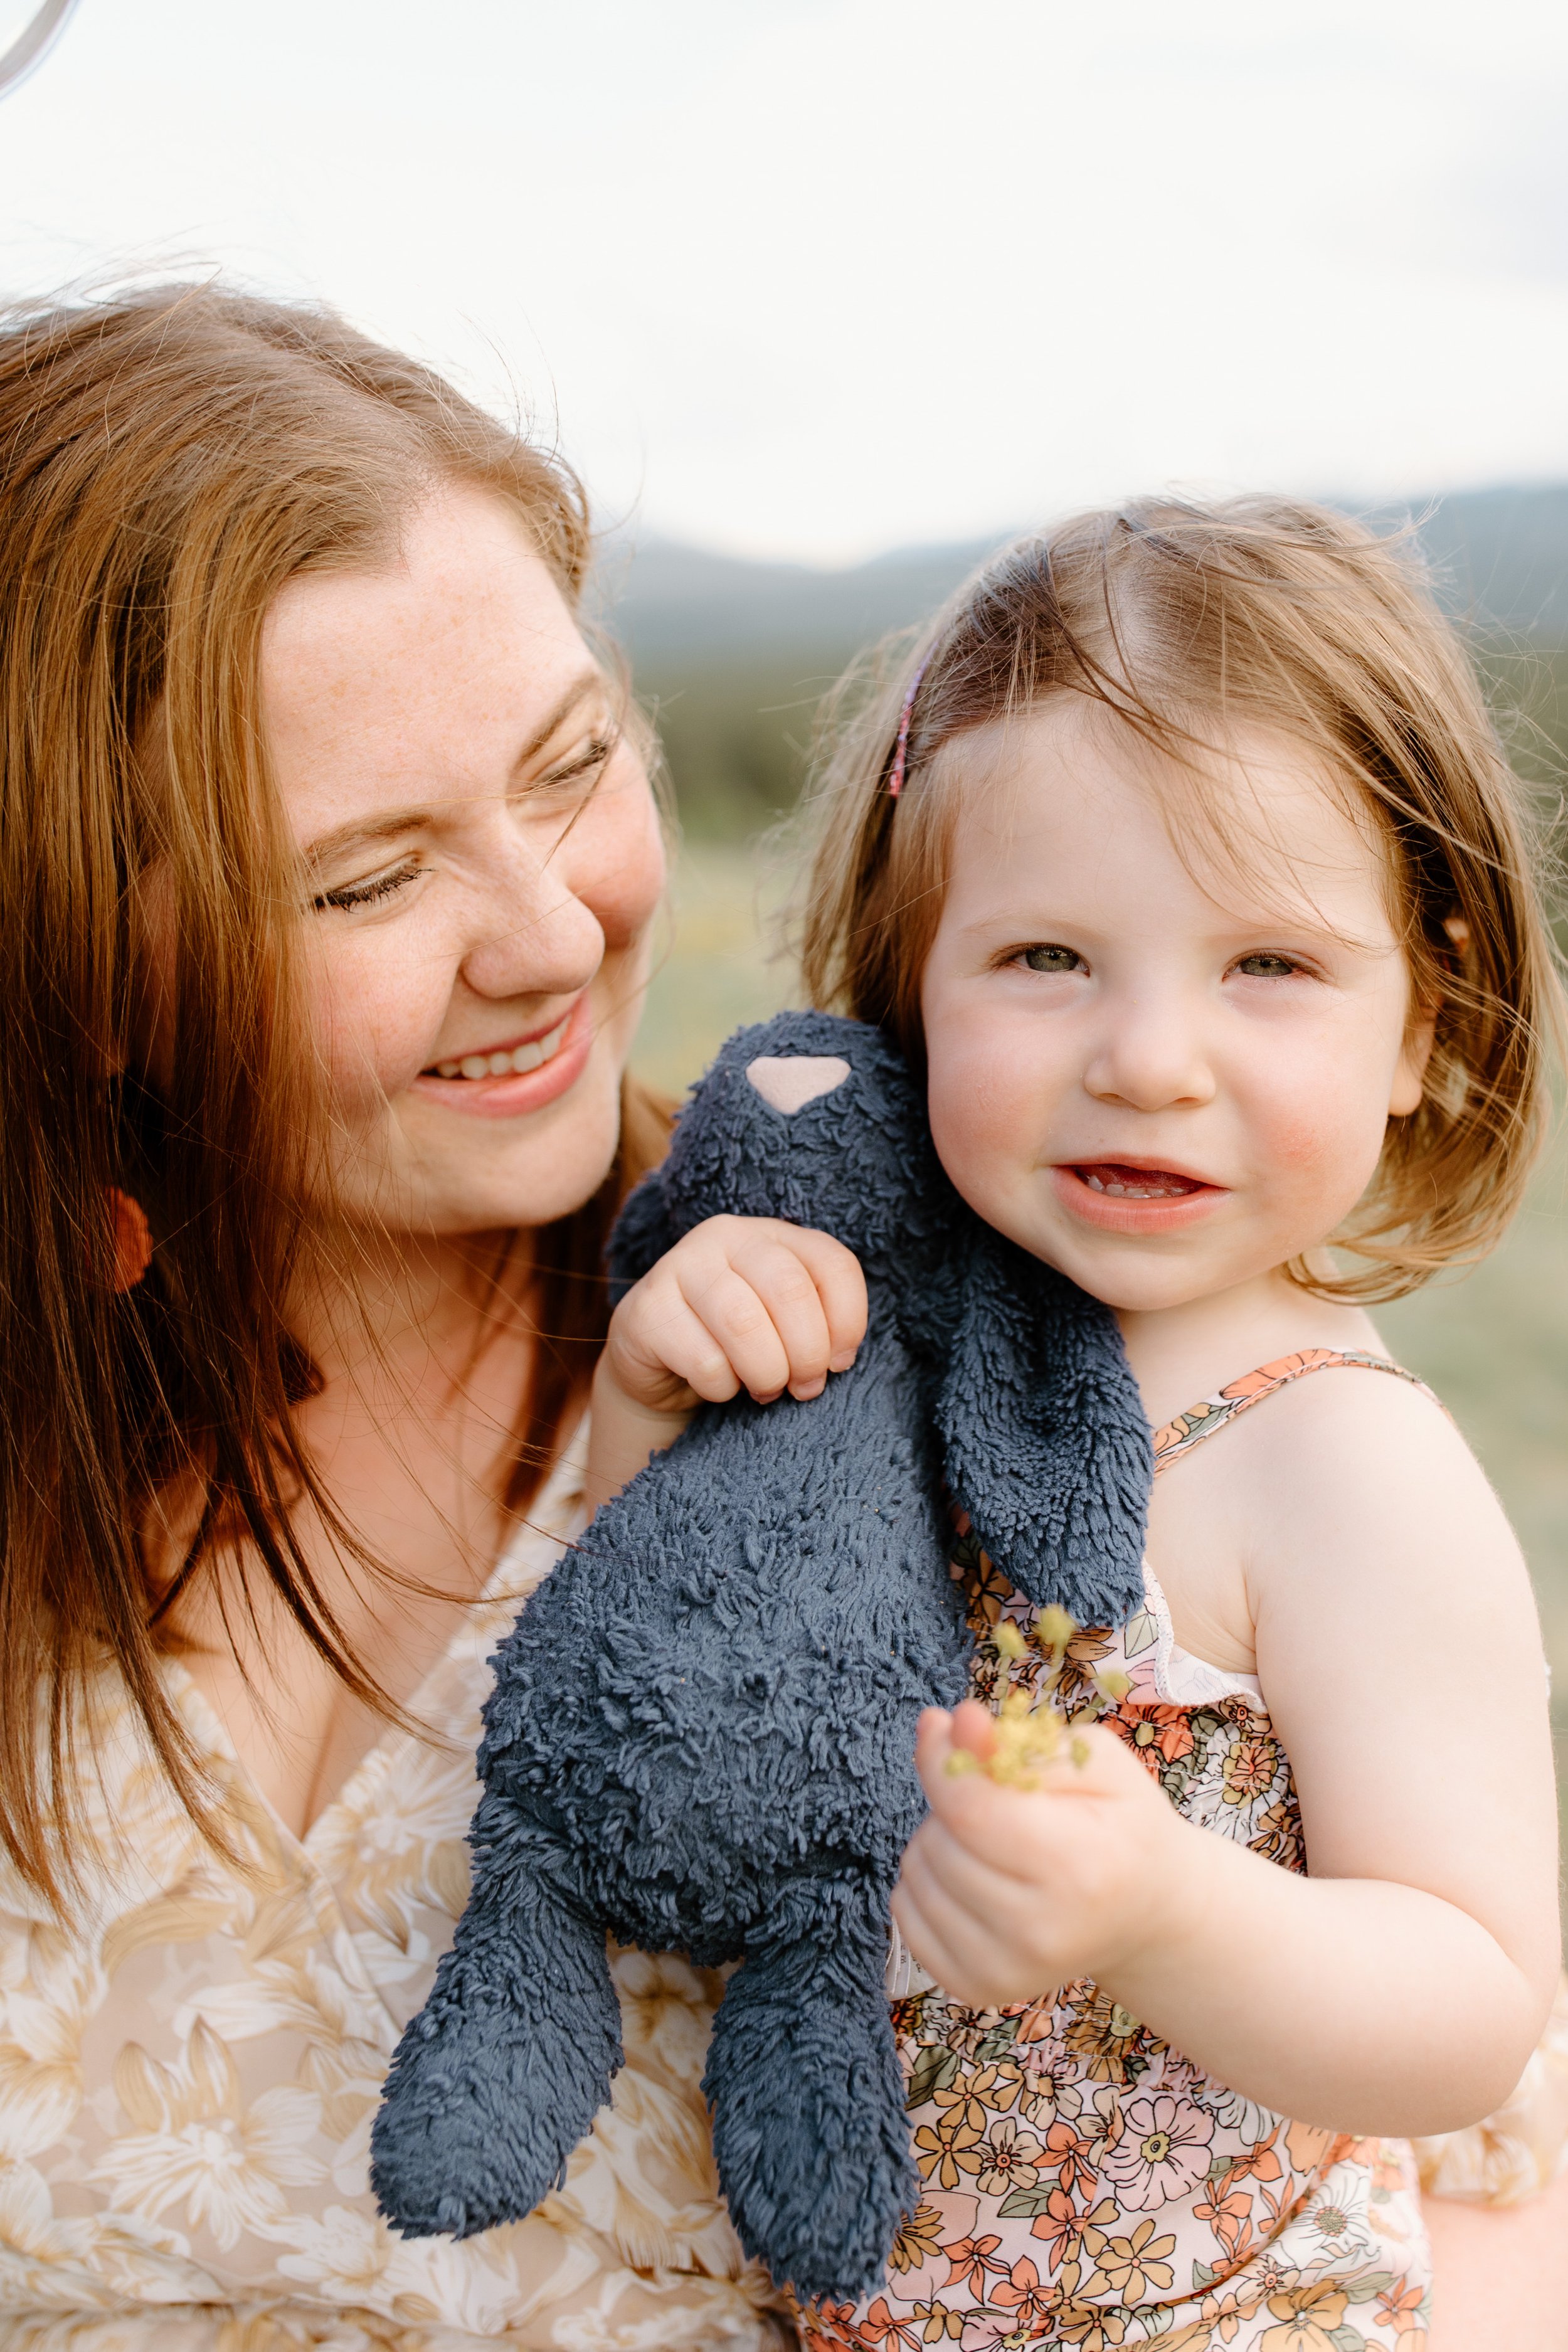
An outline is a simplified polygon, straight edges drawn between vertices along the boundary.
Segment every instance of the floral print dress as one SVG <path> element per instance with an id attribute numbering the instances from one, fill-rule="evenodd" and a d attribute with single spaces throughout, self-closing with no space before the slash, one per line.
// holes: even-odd
<path id="1" fill-rule="evenodd" d="M 1088 1979 L 1006 2011 L 971 2011 L 947 1997 L 900 1947 L 896 1930 L 889 1979 L 922 2200 L 897 2240 L 884 2288 L 858 2306 L 816 2305 L 799 2314 L 805 2352 L 906 2352 L 938 2344 L 974 2352 L 1058 2344 L 1090 2352 L 1156 2341 L 1168 2352 L 1414 2352 L 1426 2334 L 1428 2265 L 1413 2148 L 1305 2126 L 1265 2110 L 1203 2073 Z M 994 1629 L 1005 1618 L 1027 1639 L 1035 1614 L 965 1533 L 953 1554 L 976 1639 L 970 1695 L 993 1705 L 1011 1682 L 1051 1696 L 1068 1716 L 1094 1715 L 1129 1744 L 1184 1816 L 1293 1871 L 1306 1867 L 1292 1773 L 1255 1679 L 1210 1667 L 1177 1648 L 1164 1596 L 1146 1566 L 1144 1605 L 1121 1631 L 1080 1630 L 1055 1669 L 1037 1646 L 1015 1666 L 997 1646 Z M 1156 1475 L 1289 1381 L 1352 1364 L 1413 1380 L 1382 1358 L 1316 1349 L 1272 1363 L 1203 1402 L 1156 1435 Z M 1484 2146 L 1484 2126 L 1427 2151 L 1466 2186 L 1495 2185 L 1511 2158 Z M 1521 2186 L 1542 2184 L 1521 2148 L 1530 2121 L 1518 2116 L 1502 2129 Z M 1095 1680 L 1109 1668 L 1128 1678 L 1126 1696 L 1109 1704 Z"/>
<path id="2" fill-rule="evenodd" d="M 200 1841 L 154 1763 L 121 1687 L 107 1675 L 96 1694 L 98 1774 L 83 1780 L 92 1832 L 87 1903 L 68 1927 L 0 1867 L 0 2347 L 8 2352 L 763 2352 L 790 2340 L 771 2281 L 740 2249 L 717 2187 L 700 2082 L 721 1978 L 679 1959 L 612 1949 L 626 2062 L 562 2186 L 527 2220 L 458 2242 L 397 2239 L 378 2216 L 367 2182 L 368 2131 L 397 2035 L 424 2000 L 465 1901 L 479 1708 L 492 1683 L 487 1657 L 583 1520 L 580 1444 L 561 1463 L 478 1606 L 411 1705 L 443 1745 L 389 1730 L 300 1840 L 255 1795 L 216 1717 L 188 1675 L 171 1662 L 169 1683 L 251 1868 L 237 1871 Z"/>

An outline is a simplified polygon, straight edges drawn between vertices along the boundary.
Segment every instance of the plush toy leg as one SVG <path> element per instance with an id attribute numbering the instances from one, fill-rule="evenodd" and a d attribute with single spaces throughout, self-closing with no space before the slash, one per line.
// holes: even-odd
<path id="1" fill-rule="evenodd" d="M 900 2217 L 918 2202 L 918 2180 L 910 2158 L 903 2090 L 883 1986 L 888 1944 L 886 1894 L 859 1878 L 804 1883 L 789 1889 L 781 1912 L 748 1939 L 745 1961 L 729 1984 L 716 2018 L 703 2088 L 713 2109 L 714 2145 L 721 2181 L 742 2244 L 804 2297 L 856 2298 L 880 2283 Z"/>
<path id="2" fill-rule="evenodd" d="M 465 2237 L 530 2212 L 562 2179 L 567 2159 L 609 2097 L 611 2074 L 622 2063 L 619 2009 L 608 1969 L 605 1934 L 563 1899 L 549 1874 L 561 1851 L 492 1791 L 480 1801 L 472 1831 L 476 1871 L 470 1898 L 425 2007 L 408 2026 L 395 2055 L 372 2135 L 372 2185 L 384 2215 L 403 2235 Z"/>

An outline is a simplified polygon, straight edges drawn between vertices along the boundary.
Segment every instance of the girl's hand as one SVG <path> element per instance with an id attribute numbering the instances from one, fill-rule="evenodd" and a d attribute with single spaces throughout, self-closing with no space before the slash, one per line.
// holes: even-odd
<path id="1" fill-rule="evenodd" d="M 829 1372 L 850 1369 L 865 1333 L 868 1309 L 864 1277 L 855 1255 L 832 1236 L 779 1220 L 724 1215 L 707 1220 L 681 1239 L 627 1294 L 615 1311 L 594 1386 L 587 1496 L 595 1507 L 681 1433 L 700 1402 L 726 1402 L 743 1389 L 761 1403 L 784 1393 L 805 1401 L 822 1392 Z"/>
<path id="2" fill-rule="evenodd" d="M 982 1706 L 966 1700 L 952 1716 L 928 1709 L 918 1734 L 917 1762 L 932 1810 L 907 1848 L 891 1908 L 914 1958 L 960 2002 L 978 2008 L 1002 2008 L 1043 1996 L 1084 1975 L 1106 1983 L 1149 1945 L 1173 1934 L 1190 1832 L 1152 1779 L 1112 1733 L 1098 1726 L 1074 1726 L 1072 1737 L 1088 1749 L 1086 1762 L 1075 1766 L 1066 1748 L 1034 1791 L 999 1785 L 976 1769 L 951 1774 L 948 1761 L 957 1749 L 986 1761 L 995 1745 L 994 1721 Z"/>

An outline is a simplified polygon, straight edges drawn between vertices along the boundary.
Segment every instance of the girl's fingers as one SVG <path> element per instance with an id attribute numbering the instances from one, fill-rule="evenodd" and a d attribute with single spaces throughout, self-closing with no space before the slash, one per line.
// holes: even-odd
<path id="1" fill-rule="evenodd" d="M 640 1403 L 663 1407 L 684 1389 L 686 1401 L 726 1402 L 742 1388 L 760 1402 L 770 1402 L 786 1389 L 802 1401 L 820 1393 L 831 1371 L 848 1368 L 864 1335 L 867 1311 L 864 1278 L 854 1255 L 831 1236 L 774 1220 L 720 1217 L 695 1229 L 628 1295 L 612 1321 L 609 1353 L 617 1379 Z"/>
<path id="2" fill-rule="evenodd" d="M 777 1243 L 761 1238 L 735 1255 L 733 1271 L 751 1286 L 772 1321 L 785 1354 L 789 1391 L 801 1399 L 818 1393 L 826 1384 L 833 1349 L 829 1324 L 821 1293 L 810 1265 L 800 1254 Z"/>
<path id="3" fill-rule="evenodd" d="M 826 1323 L 829 1350 L 827 1370 L 847 1370 L 865 1336 L 868 1318 L 868 1299 L 864 1273 L 855 1254 L 831 1235 L 811 1229 L 785 1228 L 798 1255 L 812 1276 Z"/>
<path id="4" fill-rule="evenodd" d="M 945 1989 L 963 1998 L 973 1986 L 986 1979 L 994 1960 L 997 1937 L 990 1920 L 969 1913 L 952 1900 L 937 1881 L 918 1867 L 903 1873 L 892 1896 L 892 1909 L 901 1934 L 917 1959 Z M 905 1864 L 914 1859 L 912 1849 Z"/>
<path id="5" fill-rule="evenodd" d="M 680 1269 L 680 1294 L 725 1355 L 741 1386 L 760 1402 L 768 1402 L 784 1390 L 790 1376 L 789 1359 L 768 1306 L 750 1283 L 728 1263 L 695 1263 Z"/>
<path id="6" fill-rule="evenodd" d="M 945 1949 L 941 1939 L 924 1915 L 915 1891 L 900 1879 L 892 1893 L 890 1908 L 901 1938 L 915 1960 L 946 1990 L 949 1977 L 961 1971 L 955 1956 Z"/>
<path id="7" fill-rule="evenodd" d="M 727 1351 L 673 1286 L 663 1286 L 645 1302 L 637 1324 L 622 1335 L 611 1328 L 616 1370 L 624 1385 L 644 1403 L 657 1402 L 664 1386 L 672 1381 L 685 1383 L 700 1400 L 724 1402 L 736 1394 L 741 1384 Z"/>
<path id="8" fill-rule="evenodd" d="M 864 1274 L 854 1254 L 832 1235 L 780 1220 L 719 1217 L 694 1230 L 674 1255 L 685 1258 L 689 1279 L 699 1282 L 716 1265 L 728 1265 L 745 1276 L 771 1305 L 776 1289 L 781 1305 L 804 1300 L 805 1284 L 816 1293 L 816 1307 L 826 1321 L 827 1355 L 822 1371 L 848 1369 L 867 1330 L 868 1307 Z M 809 1354 L 814 1365 L 819 1342 L 813 1326 Z"/>
<path id="9" fill-rule="evenodd" d="M 983 1765 L 988 1763 L 995 1751 L 997 1738 L 995 1718 L 978 1701 L 964 1699 L 954 1712 L 951 1720 L 950 1746 L 973 1753 Z"/>
<path id="10" fill-rule="evenodd" d="M 906 1851 L 902 1869 L 923 1888 L 939 1886 L 943 1895 L 966 1915 L 994 1918 L 1005 1905 L 1009 1910 L 1019 1902 L 1025 1906 L 1038 1899 L 1038 1883 L 1014 1878 L 963 1845 L 939 1821 L 928 1817 Z"/>

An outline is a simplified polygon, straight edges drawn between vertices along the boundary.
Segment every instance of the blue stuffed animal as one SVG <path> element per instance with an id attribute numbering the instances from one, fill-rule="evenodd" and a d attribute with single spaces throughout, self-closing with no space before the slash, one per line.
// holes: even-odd
<path id="1" fill-rule="evenodd" d="M 917 2187 L 884 1989 L 891 1885 L 925 1804 L 912 1759 L 918 1714 L 963 1696 L 967 1646 L 960 1592 L 949 1574 L 945 1488 L 1013 1584 L 1094 1624 L 1119 1623 L 1139 1601 L 1150 1433 L 1110 1313 L 973 1217 L 936 1161 L 918 1087 L 879 1030 L 820 1013 L 790 1013 L 732 1036 L 679 1117 L 668 1160 L 627 1202 L 612 1244 L 612 1272 L 624 1288 L 692 1226 L 717 1213 L 775 1216 L 828 1231 L 857 1253 L 867 1274 L 870 1322 L 856 1364 L 815 1401 L 703 1406 L 683 1436 L 606 1505 L 523 1610 L 498 1654 L 479 1758 L 471 1895 L 427 2001 L 401 2039 L 373 2132 L 373 2183 L 384 2213 L 405 2235 L 467 2235 L 530 2212 L 559 2180 L 623 2061 L 605 1938 L 711 1966 L 740 1959 L 716 2017 L 705 2079 L 721 2181 L 742 2245 L 802 2295 L 853 2299 L 875 2285 Z"/>

